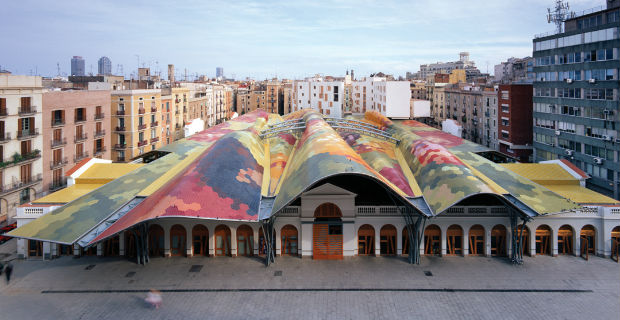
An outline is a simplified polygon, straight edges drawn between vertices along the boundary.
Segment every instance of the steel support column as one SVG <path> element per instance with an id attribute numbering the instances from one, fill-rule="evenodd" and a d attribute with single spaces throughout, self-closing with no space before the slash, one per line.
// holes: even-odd
<path id="1" fill-rule="evenodd" d="M 511 214 L 511 239 L 512 237 L 511 246 L 512 251 L 511 254 L 511 259 L 512 263 L 517 264 L 523 264 L 523 247 L 524 245 L 522 240 L 523 233 L 527 220 L 522 218 L 522 223 L 520 229 L 518 223 L 519 217 L 519 213 L 512 209 L 510 210 Z"/>
<path id="2" fill-rule="evenodd" d="M 261 226 L 263 233 L 265 244 L 266 252 L 265 261 L 265 265 L 268 266 L 275 261 L 275 252 L 274 243 L 275 243 L 273 226 L 275 221 L 275 217 L 271 217 L 271 218 L 261 221 Z"/>

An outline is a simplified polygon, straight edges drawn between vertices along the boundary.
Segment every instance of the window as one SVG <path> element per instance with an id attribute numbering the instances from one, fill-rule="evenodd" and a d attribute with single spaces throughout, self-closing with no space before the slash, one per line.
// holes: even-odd
<path id="1" fill-rule="evenodd" d="M 64 110 L 56 110 L 52 111 L 52 126 L 65 124 L 64 123 Z"/>
<path id="2" fill-rule="evenodd" d="M 76 123 L 79 122 L 85 121 L 86 119 L 86 113 L 85 108 L 76 108 L 75 111 L 75 118 L 74 118 Z"/>

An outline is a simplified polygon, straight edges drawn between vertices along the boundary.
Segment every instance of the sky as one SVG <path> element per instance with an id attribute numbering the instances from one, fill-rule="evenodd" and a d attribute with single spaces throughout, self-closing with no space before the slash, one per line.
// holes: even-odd
<path id="1" fill-rule="evenodd" d="M 340 76 L 352 68 L 357 77 L 379 72 L 403 77 L 407 71 L 417 72 L 420 64 L 458 60 L 458 53 L 466 50 L 482 72 L 493 73 L 493 66 L 510 57 L 531 56 L 533 35 L 554 30 L 554 25 L 546 23 L 547 7 L 554 6 L 555 0 L 427 0 L 405 1 L 335 0 L 221 1 L 217 0 L 167 1 L 122 0 L 118 1 L 13 0 L 3 1 L 0 34 L 3 44 L 0 53 L 0 67 L 16 74 L 56 76 L 58 63 L 62 75 L 70 74 L 70 58 L 75 55 L 85 57 L 87 72 L 97 73 L 97 61 L 102 55 L 111 58 L 113 73 L 120 74 L 120 65 L 126 77 L 136 71 L 138 66 L 150 67 L 153 73 L 166 77 L 168 64 L 175 64 L 177 79 L 184 79 L 186 69 L 190 80 L 195 74 L 215 77 L 215 67 L 223 67 L 226 77 L 263 79 L 276 77 L 298 79 L 316 74 Z M 606 4 L 604 0 L 571 0 L 570 9 L 577 12 Z"/>

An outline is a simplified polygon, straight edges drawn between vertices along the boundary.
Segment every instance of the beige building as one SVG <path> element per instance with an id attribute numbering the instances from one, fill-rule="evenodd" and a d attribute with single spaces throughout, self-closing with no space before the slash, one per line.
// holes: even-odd
<path id="1" fill-rule="evenodd" d="M 103 91 L 78 90 L 74 91 L 55 91 L 43 93 L 43 125 L 43 184 L 45 192 L 57 190 L 66 186 L 65 172 L 84 159 L 91 157 L 103 159 L 111 159 L 110 143 L 111 139 L 111 125 L 109 109 L 111 99 L 110 91 Z"/>
<path id="2" fill-rule="evenodd" d="M 111 119 L 111 127 L 113 128 L 112 141 L 114 145 L 114 149 L 112 153 L 112 160 L 119 162 L 126 162 L 146 152 L 154 150 L 158 148 L 162 145 L 162 131 L 160 127 L 161 113 L 161 95 L 160 90 L 154 89 L 149 89 L 145 90 L 130 90 L 116 91 L 112 92 L 111 103 L 112 116 Z"/>
<path id="3" fill-rule="evenodd" d="M 41 157 L 41 151 L 43 147 L 43 139 L 41 135 L 42 119 L 42 78 L 37 76 L 22 76 L 6 74 L 0 74 L 0 180 L 1 184 L 0 195 L 0 223 L 12 222 L 16 212 L 16 207 L 32 200 L 42 191 L 42 179 L 43 163 Z"/>
<path id="4" fill-rule="evenodd" d="M 291 83 L 290 83 L 283 84 L 282 89 L 283 111 L 283 114 L 287 114 L 292 112 L 293 108 L 292 101 L 292 85 Z"/>

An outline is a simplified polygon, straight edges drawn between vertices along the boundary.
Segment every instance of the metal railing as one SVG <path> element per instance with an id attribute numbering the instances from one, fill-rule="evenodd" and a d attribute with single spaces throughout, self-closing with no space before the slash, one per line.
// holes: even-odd
<path id="1" fill-rule="evenodd" d="M 115 144 L 114 148 L 117 149 L 125 149 L 127 146 L 127 144 L 125 143 L 121 144 Z"/>
<path id="2" fill-rule="evenodd" d="M 36 174 L 38 175 L 31 176 L 26 179 L 27 180 L 17 181 L 2 186 L 0 190 L 0 194 L 4 195 L 4 194 L 16 191 L 23 188 L 27 187 L 40 182 L 41 180 L 42 182 L 42 174 Z"/>
<path id="3" fill-rule="evenodd" d="M 50 161 L 50 169 L 52 170 L 63 166 L 67 164 L 68 164 L 68 160 L 65 156 L 64 158 Z"/>
<path id="4" fill-rule="evenodd" d="M 0 143 L 4 143 L 9 141 L 11 140 L 11 136 L 10 132 L 5 132 L 0 134 Z"/>
<path id="5" fill-rule="evenodd" d="M 151 127 L 155 127 L 158 126 L 158 121 L 153 122 L 151 123 Z"/>
<path id="6" fill-rule="evenodd" d="M 78 154 L 74 156 L 74 163 L 76 163 L 85 158 L 89 157 L 89 153 L 87 152 L 83 152 L 82 154 Z"/>
<path id="7" fill-rule="evenodd" d="M 65 125 L 65 120 L 63 119 L 54 119 L 51 121 L 51 125 L 52 127 L 61 126 Z"/>
<path id="8" fill-rule="evenodd" d="M 101 131 L 96 131 L 94 132 L 94 136 L 95 138 L 103 136 L 105 136 L 105 130 L 99 130 Z"/>
<path id="9" fill-rule="evenodd" d="M 116 115 L 120 116 L 125 115 L 125 110 L 117 110 L 116 113 Z"/>
<path id="10" fill-rule="evenodd" d="M 13 166 L 18 165 L 24 162 L 40 158 L 41 154 L 40 150 L 36 149 L 33 151 L 28 153 L 22 154 L 15 153 L 15 154 L 5 161 L 6 160 L 2 160 L 0 163 L 0 168 L 4 168 Z"/>
<path id="11" fill-rule="evenodd" d="M 139 147 L 146 146 L 144 145 L 148 144 L 148 141 L 146 140 L 142 140 L 144 141 L 139 141 L 137 145 Z"/>
<path id="12" fill-rule="evenodd" d="M 94 120 L 99 120 L 104 119 L 105 115 L 105 113 L 99 113 L 94 115 Z"/>
<path id="13" fill-rule="evenodd" d="M 57 139 L 51 140 L 51 148 L 55 148 L 61 146 L 66 145 L 67 143 L 66 137 L 63 137 L 63 138 L 56 140 Z"/>
<path id="14" fill-rule="evenodd" d="M 8 116 L 8 113 L 6 108 L 0 108 L 0 117 L 4 117 Z"/>
<path id="15" fill-rule="evenodd" d="M 67 186 L 67 181 L 66 177 L 60 177 L 59 179 L 55 180 L 49 184 L 49 187 L 48 187 L 50 191 L 55 191 L 63 188 Z"/>
<path id="16" fill-rule="evenodd" d="M 39 129 L 37 128 L 33 128 L 35 129 L 26 130 L 22 130 L 17 132 L 17 138 L 19 139 L 23 139 L 33 137 L 39 135 Z"/>
<path id="17" fill-rule="evenodd" d="M 121 132 L 126 131 L 126 127 L 121 127 L 117 126 L 115 131 L 119 131 Z"/>
<path id="18" fill-rule="evenodd" d="M 99 155 L 106 152 L 107 149 L 104 147 L 103 147 L 99 149 L 94 149 L 93 151 L 93 155 Z"/>
<path id="19" fill-rule="evenodd" d="M 88 138 L 86 133 L 83 133 L 79 136 L 76 135 L 74 138 L 74 141 L 75 143 L 83 141 L 87 139 Z"/>
<path id="20" fill-rule="evenodd" d="M 21 117 L 23 115 L 36 113 L 37 111 L 35 106 L 21 106 L 18 111 L 18 113 Z"/>

